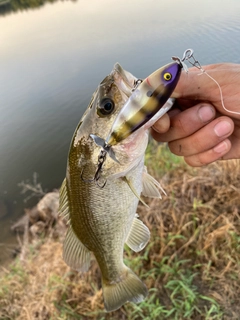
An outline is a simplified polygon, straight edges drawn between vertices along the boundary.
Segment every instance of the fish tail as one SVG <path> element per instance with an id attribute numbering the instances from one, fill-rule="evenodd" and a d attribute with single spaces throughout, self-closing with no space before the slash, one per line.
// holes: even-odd
<path id="1" fill-rule="evenodd" d="M 123 273 L 120 277 L 118 282 L 109 282 L 102 278 L 102 284 L 104 301 L 104 305 L 107 312 L 113 311 L 119 309 L 122 305 L 128 301 L 136 303 L 139 303 L 144 300 L 148 293 L 148 291 L 145 285 L 138 277 L 134 272 L 125 266 Z"/>

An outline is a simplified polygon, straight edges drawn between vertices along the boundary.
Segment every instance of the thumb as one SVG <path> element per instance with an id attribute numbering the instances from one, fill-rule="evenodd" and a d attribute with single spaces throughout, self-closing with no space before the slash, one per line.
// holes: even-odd
<path id="1" fill-rule="evenodd" d="M 179 81 L 172 95 L 173 98 L 189 99 L 196 100 L 210 100 L 212 93 L 213 90 L 216 90 L 216 85 L 205 73 L 200 70 L 195 68 L 191 68 L 188 73 L 182 71 Z"/>
<path id="2" fill-rule="evenodd" d="M 239 84 L 240 65 L 229 63 L 220 63 L 204 66 L 200 70 L 194 67 L 189 69 L 188 73 L 182 71 L 179 81 L 172 95 L 173 98 L 183 98 L 195 100 L 207 100 L 212 101 L 218 99 L 219 95 L 219 89 L 215 81 L 217 81 L 221 87 L 225 86 L 225 89 L 235 83 Z M 229 92 L 234 93 L 235 87 L 233 87 L 226 92 L 229 94 Z"/>

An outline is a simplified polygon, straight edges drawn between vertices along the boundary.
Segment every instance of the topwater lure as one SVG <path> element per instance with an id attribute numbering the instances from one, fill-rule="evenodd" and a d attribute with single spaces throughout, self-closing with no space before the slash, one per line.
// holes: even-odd
<path id="1" fill-rule="evenodd" d="M 182 67 L 178 62 L 173 62 L 162 67 L 150 75 L 133 89 L 133 93 L 127 101 L 114 122 L 106 141 L 107 144 L 113 146 L 127 138 L 131 134 L 146 123 L 156 114 L 160 111 L 171 95 L 176 86 L 179 79 Z"/>
<path id="2" fill-rule="evenodd" d="M 184 62 L 193 56 L 193 49 L 188 49 L 183 53 L 183 58 L 173 57 L 171 58 L 175 61 L 160 68 L 143 80 L 138 79 L 133 89 L 131 95 L 117 116 L 105 141 L 100 137 L 90 133 L 90 136 L 101 149 L 98 159 L 97 169 L 94 178 L 88 181 L 94 181 L 98 183 L 103 164 L 104 164 L 107 154 L 115 161 L 118 162 L 112 149 L 112 147 L 120 143 L 137 130 L 142 127 L 152 119 L 155 121 L 163 116 L 173 105 L 173 101 L 169 99 L 179 80 L 182 69 L 184 69 L 187 73 L 187 67 Z M 104 187 L 105 183 L 101 186 Z"/>
<path id="3" fill-rule="evenodd" d="M 159 112 L 159 118 L 170 109 L 170 108 L 161 110 L 171 95 L 179 80 L 182 68 L 182 64 L 176 61 L 162 67 L 150 75 L 144 80 L 138 80 L 132 94 L 123 107 L 114 122 L 106 140 L 103 139 L 94 135 L 90 135 L 96 144 L 100 146 L 116 161 L 116 159 L 112 153 L 110 153 L 111 147 L 121 142 L 151 119 L 155 115 Z"/>

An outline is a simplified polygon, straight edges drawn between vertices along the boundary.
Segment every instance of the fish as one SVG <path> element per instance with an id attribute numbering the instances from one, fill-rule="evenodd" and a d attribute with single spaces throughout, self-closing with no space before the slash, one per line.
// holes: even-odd
<path id="1" fill-rule="evenodd" d="M 65 178 L 60 189 L 59 213 L 67 220 L 68 228 L 63 245 L 63 259 L 70 267 L 80 272 L 86 272 L 90 268 L 92 256 L 96 259 L 101 271 L 104 306 L 107 312 L 114 311 L 118 309 L 127 302 L 139 303 L 145 299 L 148 293 L 147 287 L 131 269 L 126 266 L 123 260 L 124 245 L 129 246 L 133 251 L 138 252 L 146 246 L 150 238 L 149 228 L 138 218 L 137 209 L 139 201 L 144 202 L 140 195 L 161 198 L 161 184 L 148 174 L 147 169 L 144 165 L 144 157 L 148 141 L 149 131 L 145 127 L 136 131 L 122 142 L 112 147 L 118 161 L 114 161 L 111 157 L 107 156 L 101 167 L 99 180 L 107 181 L 102 188 L 93 178 L 96 173 L 96 166 L 99 161 L 99 152 L 101 148 L 96 144 L 92 136 L 107 136 L 116 118 L 132 94 L 137 78 L 116 63 L 112 71 L 104 78 L 95 91 L 87 109 L 81 119 L 75 131 L 70 145 Z"/>

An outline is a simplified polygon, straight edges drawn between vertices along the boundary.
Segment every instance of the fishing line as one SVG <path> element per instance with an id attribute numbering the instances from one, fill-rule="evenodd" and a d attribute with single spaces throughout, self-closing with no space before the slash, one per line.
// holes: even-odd
<path id="1" fill-rule="evenodd" d="M 192 49 L 188 49 L 184 52 L 183 57 L 180 62 L 184 64 L 184 62 L 182 61 L 186 60 L 194 67 L 195 67 L 200 70 L 201 70 L 201 73 L 197 75 L 201 75 L 205 74 L 218 86 L 220 94 L 220 98 L 223 109 L 227 112 L 233 114 L 240 115 L 240 112 L 230 110 L 225 107 L 222 90 L 220 85 L 218 82 L 218 81 L 208 74 L 206 70 L 202 68 L 201 64 L 194 58 Z M 186 70 L 186 66 L 184 69 Z M 193 61 L 189 60 L 192 59 Z"/>
<path id="2" fill-rule="evenodd" d="M 222 106 L 225 111 L 232 114 L 240 115 L 240 112 L 230 110 L 226 108 L 224 103 L 222 90 L 219 84 L 216 79 L 215 79 L 207 73 L 207 71 L 202 68 L 200 69 L 202 72 L 202 73 L 198 75 L 203 75 L 205 73 L 211 80 L 215 82 L 219 89 L 220 93 L 220 97 Z"/>

